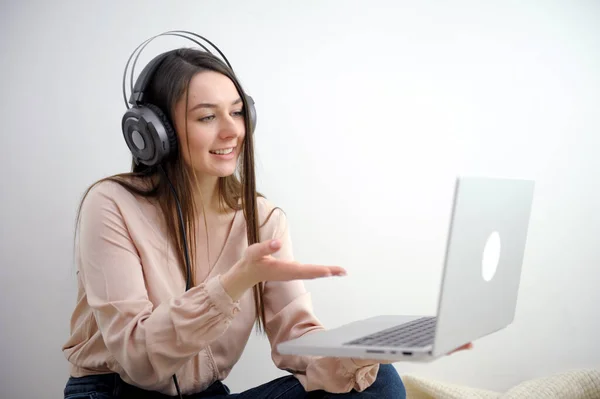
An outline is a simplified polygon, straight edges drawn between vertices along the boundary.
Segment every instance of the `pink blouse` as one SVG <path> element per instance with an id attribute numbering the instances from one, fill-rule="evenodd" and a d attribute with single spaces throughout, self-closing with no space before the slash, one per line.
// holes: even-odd
<path id="1" fill-rule="evenodd" d="M 103 182 L 92 189 L 83 204 L 76 256 L 78 275 L 78 290 L 77 303 L 71 318 L 71 335 L 62 350 L 70 363 L 70 372 L 73 377 L 114 372 L 129 384 L 170 395 L 176 395 L 172 375 L 176 373 L 183 395 L 201 391 L 217 380 L 224 380 L 240 357 L 254 326 L 255 314 L 252 290 L 248 290 L 238 301 L 233 302 L 220 283 L 220 278 L 242 255 L 247 245 L 245 220 L 242 212 L 237 212 L 223 251 L 209 274 L 205 261 L 198 255 L 197 285 L 185 293 L 185 278 L 178 263 L 175 250 L 169 243 L 159 209 L 149 200 L 134 196 L 115 182 Z M 325 329 L 313 314 L 310 296 L 301 281 L 284 282 L 266 282 L 265 287 L 266 332 L 272 349 L 272 359 L 278 368 L 291 371 L 307 391 L 322 389 L 334 393 L 364 390 L 374 382 L 380 365 L 352 359 L 280 355 L 275 346 L 280 342 Z M 278 237 L 284 245 L 274 256 L 285 259 L 293 259 L 292 246 L 284 213 L 277 209 L 260 231 L 262 241 Z M 263 223 L 274 206 L 263 198 L 259 198 L 259 224 Z M 197 241 L 197 253 L 204 254 L 205 238 Z"/>

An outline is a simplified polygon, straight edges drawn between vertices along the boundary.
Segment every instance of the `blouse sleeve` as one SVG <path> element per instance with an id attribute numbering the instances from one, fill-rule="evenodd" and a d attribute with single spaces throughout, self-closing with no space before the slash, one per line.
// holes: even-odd
<path id="1" fill-rule="evenodd" d="M 98 187 L 91 190 L 83 204 L 79 229 L 79 268 L 88 302 L 108 350 L 132 382 L 150 391 L 169 378 L 187 361 L 226 330 L 239 309 L 237 302 L 233 302 L 224 290 L 217 276 L 155 307 L 149 299 L 145 284 L 142 262 L 124 220 L 121 207 L 115 199 L 114 190 Z"/>
<path id="2" fill-rule="evenodd" d="M 325 329 L 313 313 L 310 295 L 306 290 L 301 280 L 283 282 L 266 282 L 264 294 L 266 320 L 266 332 L 270 342 L 273 361 L 278 368 L 288 371 L 295 375 L 306 391 L 323 390 L 332 393 L 344 393 L 353 390 L 362 391 L 369 387 L 375 380 L 380 364 L 367 364 L 363 361 L 349 358 L 340 358 L 309 356 L 281 355 L 276 348 L 279 343 Z M 293 255 L 292 245 L 285 215 L 278 209 L 273 215 L 275 227 L 273 237 L 281 239 L 282 247 L 274 256 L 281 259 L 292 260 Z"/>

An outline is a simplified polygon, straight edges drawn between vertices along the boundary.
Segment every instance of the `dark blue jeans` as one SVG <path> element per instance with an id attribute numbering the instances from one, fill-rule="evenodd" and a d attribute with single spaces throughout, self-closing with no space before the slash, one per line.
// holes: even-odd
<path id="1" fill-rule="evenodd" d="M 365 399 L 369 398 L 378 399 L 406 399 L 406 394 L 404 386 L 395 368 L 391 365 L 381 365 L 376 381 L 363 392 L 352 391 L 344 394 L 333 394 L 322 391 L 306 392 L 303 387 L 295 377 L 287 375 L 241 393 L 231 394 L 229 388 L 218 380 L 203 392 L 184 397 L 188 399 L 336 399 Z M 116 373 L 76 378 L 71 377 L 68 381 L 64 391 L 64 399 L 168 399 L 173 398 L 159 393 L 146 391 L 137 388 L 123 382 Z"/>

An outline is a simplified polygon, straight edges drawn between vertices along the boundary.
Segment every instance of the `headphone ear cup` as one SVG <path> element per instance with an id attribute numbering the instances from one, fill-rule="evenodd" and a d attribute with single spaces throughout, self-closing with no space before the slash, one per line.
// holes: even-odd
<path id="1" fill-rule="evenodd" d="M 176 154 L 178 143 L 176 132 L 168 118 L 162 111 L 160 108 L 152 104 L 145 104 L 148 108 L 152 110 L 157 117 L 161 122 L 168 141 L 168 150 L 165 154 L 165 158 L 166 157 Z"/>
<path id="2" fill-rule="evenodd" d="M 177 138 L 175 132 L 168 119 L 160 109 L 152 104 L 146 104 L 142 106 L 135 106 L 126 111 L 122 119 L 122 129 L 125 140 L 132 154 L 135 163 L 150 166 L 158 165 L 168 157 L 176 152 L 177 146 Z"/>
<path id="3" fill-rule="evenodd" d="M 250 124 L 252 133 L 254 133 L 257 123 L 257 115 L 255 105 L 255 103 L 253 99 L 250 95 L 245 94 L 247 106 L 248 106 L 248 112 L 250 119 Z"/>

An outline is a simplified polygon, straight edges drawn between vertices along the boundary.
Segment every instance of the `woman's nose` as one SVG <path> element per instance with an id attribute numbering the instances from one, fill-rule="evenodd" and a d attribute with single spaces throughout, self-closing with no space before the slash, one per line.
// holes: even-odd
<path id="1" fill-rule="evenodd" d="M 222 123 L 220 127 L 220 136 L 225 139 L 239 136 L 242 134 L 244 127 L 243 118 L 236 119 L 229 115 L 222 119 Z"/>

